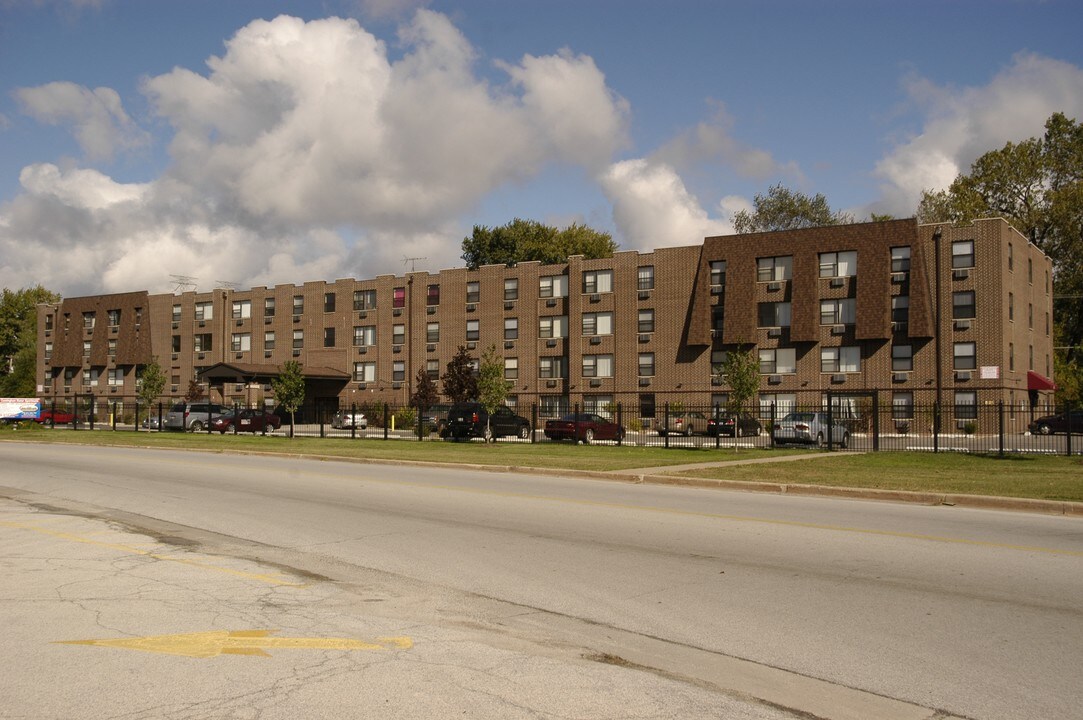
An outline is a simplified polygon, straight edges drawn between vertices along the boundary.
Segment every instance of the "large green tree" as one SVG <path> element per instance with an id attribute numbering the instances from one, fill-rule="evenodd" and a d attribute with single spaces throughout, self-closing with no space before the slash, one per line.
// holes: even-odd
<path id="1" fill-rule="evenodd" d="M 1054 309 L 1056 320 L 1056 346 L 1067 350 L 1065 369 L 1077 367 L 1083 362 L 1083 185 L 1083 125 L 1061 113 L 1055 113 L 1046 122 L 1044 135 L 987 152 L 973 163 L 969 173 L 959 175 L 947 190 L 924 191 L 916 215 L 921 222 L 967 222 L 976 218 L 1003 217 L 1052 259 L 1054 266 Z"/>
<path id="2" fill-rule="evenodd" d="M 758 356 L 753 352 L 752 345 L 739 345 L 727 352 L 723 361 L 712 367 L 714 374 L 730 387 L 726 413 L 734 418 L 734 447 L 736 451 L 740 415 L 745 406 L 755 397 L 759 390 L 761 380 Z"/>
<path id="3" fill-rule="evenodd" d="M 777 231 L 853 223 L 855 218 L 847 213 L 831 209 L 824 195 L 820 194 L 811 197 L 802 193 L 790 190 L 780 183 L 771 187 L 766 194 L 756 194 L 753 203 L 754 207 L 751 212 L 742 210 L 735 213 L 733 222 L 736 232 L 742 233 Z"/>
<path id="4" fill-rule="evenodd" d="M 304 401 L 305 393 L 305 380 L 301 364 L 296 361 L 291 360 L 284 363 L 280 374 L 271 381 L 272 388 L 277 403 L 291 415 L 290 437 L 293 437 L 295 421 L 295 413 Z"/>
<path id="5" fill-rule="evenodd" d="M 33 397 L 36 392 L 37 353 L 37 319 L 36 306 L 40 303 L 57 303 L 61 299 L 59 295 L 38 285 L 33 287 L 13 291 L 5 288 L 0 295 L 0 395 L 7 397 Z"/>
<path id="6" fill-rule="evenodd" d="M 485 407 L 490 418 L 486 420 L 489 424 L 493 412 L 505 403 L 508 392 L 507 381 L 504 377 L 504 361 L 503 356 L 499 354 L 495 345 L 490 345 L 482 355 L 479 367 L 479 376 L 477 382 L 479 402 Z M 486 434 L 491 437 L 491 432 Z"/>
<path id="7" fill-rule="evenodd" d="M 472 235 L 462 240 L 462 257 L 470 269 L 476 269 L 484 265 L 493 264 L 513 265 L 519 262 L 538 261 L 545 263 L 559 263 L 574 255 L 582 255 L 589 259 L 611 257 L 618 246 L 609 234 L 578 224 L 573 224 L 566 228 L 560 229 L 534 221 L 517 218 L 501 227 L 474 226 Z"/>
<path id="8" fill-rule="evenodd" d="M 166 384 L 167 378 L 165 372 L 159 363 L 158 358 L 154 357 L 151 362 L 141 368 L 138 377 L 138 389 L 137 393 L 140 401 L 148 411 L 156 400 L 161 396 Z"/>

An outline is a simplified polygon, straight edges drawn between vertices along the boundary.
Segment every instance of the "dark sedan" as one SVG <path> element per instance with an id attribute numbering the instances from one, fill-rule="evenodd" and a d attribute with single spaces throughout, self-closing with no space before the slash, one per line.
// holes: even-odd
<path id="1" fill-rule="evenodd" d="M 558 420 L 548 420 L 545 425 L 544 433 L 547 438 L 554 440 L 566 440 L 570 439 L 588 444 L 595 440 L 623 440 L 625 433 L 624 428 L 618 424 L 597 414 L 587 413 L 567 415 Z"/>
<path id="2" fill-rule="evenodd" d="M 235 415 L 233 411 L 227 411 L 220 416 L 213 419 L 211 423 L 212 429 L 224 434 L 236 427 L 237 432 L 266 433 L 272 433 L 281 426 L 281 420 L 277 415 L 262 410 L 252 409 L 242 409 Z"/>
<path id="3" fill-rule="evenodd" d="M 1027 426 L 1032 434 L 1048 435 L 1060 433 L 1067 434 L 1069 430 L 1069 418 L 1072 434 L 1083 434 L 1083 410 L 1074 410 L 1070 415 L 1066 412 L 1040 417 Z"/>
<path id="4" fill-rule="evenodd" d="M 710 418 L 707 423 L 706 435 L 715 436 L 720 435 L 734 437 L 736 424 L 736 437 L 759 436 L 762 432 L 762 425 L 756 418 L 746 413 L 741 413 L 735 421 L 734 415 L 725 415 L 718 418 Z"/>

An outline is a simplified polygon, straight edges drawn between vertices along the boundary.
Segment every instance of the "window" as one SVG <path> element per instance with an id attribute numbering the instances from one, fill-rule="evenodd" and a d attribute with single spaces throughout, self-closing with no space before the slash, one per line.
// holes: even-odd
<path id="1" fill-rule="evenodd" d="M 583 273 L 583 293 L 588 294 L 593 294 L 608 293 L 612 292 L 612 277 L 613 275 L 611 270 L 600 270 L 598 271 L 591 271 Z"/>
<path id="2" fill-rule="evenodd" d="M 426 299 L 426 306 L 438 306 L 440 303 L 440 284 L 431 284 L 427 286 Z"/>
<path id="3" fill-rule="evenodd" d="M 954 392 L 955 416 L 957 420 L 961 419 L 966 420 L 973 419 L 977 419 L 977 393 L 974 391 Z"/>
<path id="4" fill-rule="evenodd" d="M 557 395 L 542 395 L 539 410 L 542 417 L 552 417 L 561 416 L 569 412 L 569 401 L 567 396 Z"/>
<path id="5" fill-rule="evenodd" d="M 638 333 L 654 333 L 654 309 L 644 309 L 638 311 Z"/>
<path id="6" fill-rule="evenodd" d="M 113 309 L 107 311 L 108 323 L 110 327 L 116 327 L 120 325 L 121 315 L 121 309 Z"/>
<path id="7" fill-rule="evenodd" d="M 771 418 L 773 412 L 773 417 L 780 419 L 790 412 L 796 409 L 796 395 L 788 393 L 779 393 L 775 394 L 766 393 L 759 395 L 760 411 L 761 415 L 765 418 Z"/>
<path id="8" fill-rule="evenodd" d="M 405 341 L 405 324 L 394 324 L 392 330 L 392 345 L 402 345 Z"/>
<path id="9" fill-rule="evenodd" d="M 893 296 L 891 300 L 891 319 L 893 323 L 907 323 L 909 310 L 909 296 L 903 295 L 898 296 Z"/>
<path id="10" fill-rule="evenodd" d="M 84 358 L 88 358 L 91 353 L 91 340 L 83 340 L 83 354 Z"/>
<path id="11" fill-rule="evenodd" d="M 639 395 L 639 402 L 640 418 L 654 418 L 656 414 L 656 399 L 654 393 L 643 393 Z"/>
<path id="12" fill-rule="evenodd" d="M 539 337 L 543 339 L 567 337 L 568 321 L 567 316 L 551 316 L 540 318 L 539 325 Z"/>
<path id="13" fill-rule="evenodd" d="M 655 357 L 654 353 L 640 353 L 638 357 L 638 377 L 653 377 L 655 374 Z"/>
<path id="14" fill-rule="evenodd" d="M 644 266 L 638 268 L 637 277 L 637 289 L 641 291 L 646 290 L 652 290 L 654 287 L 654 266 Z"/>
<path id="15" fill-rule="evenodd" d="M 822 325 L 829 325 L 852 324 L 855 322 L 855 299 L 851 298 L 845 298 L 834 300 L 821 300 L 820 305 L 821 319 L 820 321 Z"/>
<path id="16" fill-rule="evenodd" d="M 518 379 L 518 358 L 504 358 L 504 378 L 507 380 L 514 380 Z"/>
<path id="17" fill-rule="evenodd" d="M 758 304 L 758 326 L 771 328 L 778 327 L 788 327 L 791 323 L 791 303 L 787 302 L 769 302 Z"/>
<path id="18" fill-rule="evenodd" d="M 760 374 L 792 374 L 796 372 L 796 350 L 792 348 L 776 348 L 774 349 L 759 349 L 759 356 Z"/>
<path id="19" fill-rule="evenodd" d="M 171 353 L 177 353 L 181 352 L 181 336 L 177 335 L 172 335 L 172 346 Z"/>
<path id="20" fill-rule="evenodd" d="M 953 319 L 972 319 L 976 317 L 975 295 L 975 291 L 962 291 L 960 292 L 953 292 L 953 308 L 952 315 Z"/>
<path id="21" fill-rule="evenodd" d="M 250 333 L 234 333 L 231 337 L 231 351 L 236 352 L 241 352 L 250 351 L 251 347 L 251 337 Z"/>
<path id="22" fill-rule="evenodd" d="M 1009 272 L 1012 272 L 1014 267 L 1013 245 L 1010 241 L 1007 245 L 1007 264 Z"/>
<path id="23" fill-rule="evenodd" d="M 607 355 L 584 355 L 582 359 L 582 376 L 586 378 L 609 378 L 613 377 L 614 356 L 607 353 Z"/>
<path id="24" fill-rule="evenodd" d="M 405 303 L 406 291 L 405 287 L 397 287 L 393 289 L 393 298 L 392 307 L 396 309 L 400 309 L 405 307 Z"/>
<path id="25" fill-rule="evenodd" d="M 974 240 L 952 242 L 952 269 L 962 269 L 974 267 Z"/>
<path id="26" fill-rule="evenodd" d="M 912 419 L 914 416 L 913 392 L 895 392 L 892 397 L 892 419 Z"/>
<path id="27" fill-rule="evenodd" d="M 480 296 L 480 283 L 477 281 L 469 281 L 466 286 L 466 303 L 475 303 L 479 302 Z"/>
<path id="28" fill-rule="evenodd" d="M 69 390 L 73 382 L 74 374 L 75 370 L 69 368 L 64 370 L 64 387 Z"/>
<path id="29" fill-rule="evenodd" d="M 44 346 L 44 358 L 47 360 L 51 359 L 53 347 L 53 342 L 46 342 Z M 179 336 L 174 336 L 175 339 L 179 342 Z"/>
<path id="30" fill-rule="evenodd" d="M 1034 370 L 1034 350 L 1032 345 L 1028 345 L 1028 352 L 1029 353 L 1028 360 L 1028 370 Z"/>
<path id="31" fill-rule="evenodd" d="M 544 298 L 566 297 L 568 293 L 568 280 L 567 276 L 548 276 L 540 278 L 539 289 L 539 297 Z"/>
<path id="32" fill-rule="evenodd" d="M 292 349 L 302 349 L 304 345 L 304 330 L 294 330 L 292 334 Z"/>
<path id="33" fill-rule="evenodd" d="M 194 337 L 194 351 L 198 353 L 203 352 L 211 352 L 213 348 L 212 334 L 207 333 L 205 334 L 196 334 Z"/>
<path id="34" fill-rule="evenodd" d="M 1028 328 L 1033 330 L 1033 304 L 1028 303 Z"/>
<path id="35" fill-rule="evenodd" d="M 790 280 L 792 277 L 792 256 L 781 256 L 777 257 L 757 258 L 757 282 L 777 282 Z"/>
<path id="36" fill-rule="evenodd" d="M 353 309 L 356 311 L 364 311 L 376 309 L 377 305 L 377 295 L 375 290 L 358 290 L 353 292 Z"/>
<path id="37" fill-rule="evenodd" d="M 324 293 L 324 312 L 330 313 L 336 311 L 336 294 L 333 292 Z"/>
<path id="38" fill-rule="evenodd" d="M 1014 321 L 1014 295 L 1011 291 L 1008 294 L 1008 321 Z"/>
<path id="39" fill-rule="evenodd" d="M 724 305 L 716 305 L 711 307 L 711 325 L 712 331 L 720 333 L 724 330 Z"/>
<path id="40" fill-rule="evenodd" d="M 324 327 L 323 343 L 323 347 L 328 348 L 333 348 L 336 344 L 336 328 L 332 327 Z"/>
<path id="41" fill-rule="evenodd" d="M 439 379 L 439 360 L 433 359 L 426 360 L 426 374 L 431 380 L 435 381 Z"/>
<path id="42" fill-rule="evenodd" d="M 108 370 L 107 377 L 108 386 L 115 387 L 122 385 L 124 372 L 122 368 L 114 368 Z"/>
<path id="43" fill-rule="evenodd" d="M 197 321 L 207 321 L 213 319 L 213 306 L 211 302 L 197 302 L 195 305 L 195 312 L 194 319 Z"/>
<path id="44" fill-rule="evenodd" d="M 480 334 L 480 320 L 468 320 L 466 324 L 466 339 L 469 341 L 475 341 L 479 340 Z"/>
<path id="45" fill-rule="evenodd" d="M 723 376 L 723 367 L 728 357 L 728 351 L 722 350 L 712 350 L 711 355 L 711 371 L 712 375 Z"/>
<path id="46" fill-rule="evenodd" d="M 1027 272 L 1028 284 L 1033 284 L 1033 260 L 1028 257 L 1027 264 Z"/>
<path id="47" fill-rule="evenodd" d="M 1009 357 L 1009 371 L 1014 371 L 1015 367 L 1014 358 L 1014 344 L 1010 342 L 1008 347 L 1009 351 L 1008 355 Z"/>
<path id="48" fill-rule="evenodd" d="M 541 357 L 539 360 L 539 377 L 545 379 L 559 379 L 566 377 L 566 359 L 562 357 Z"/>
<path id="49" fill-rule="evenodd" d="M 592 395 L 588 394 L 583 396 L 583 412 L 587 413 L 600 415 L 608 419 L 612 419 L 615 408 L 612 395 L 602 395 L 598 394 Z"/>
<path id="50" fill-rule="evenodd" d="M 232 304 L 232 319 L 246 319 L 251 317 L 251 301 L 247 300 L 235 301 Z"/>
<path id="51" fill-rule="evenodd" d="M 891 247 L 891 272 L 895 273 L 904 272 L 910 272 L 911 249 L 909 246 Z"/>
<path id="52" fill-rule="evenodd" d="M 86 386 L 96 387 L 98 385 L 99 377 L 99 369 L 95 368 L 93 368 L 84 371 L 83 378 L 83 385 Z"/>
<path id="53" fill-rule="evenodd" d="M 963 342 L 959 343 L 954 343 L 953 356 L 954 360 L 953 367 L 958 370 L 970 370 L 976 368 L 976 345 L 972 342 Z"/>
<path id="54" fill-rule="evenodd" d="M 172 306 L 172 322 L 180 322 L 182 313 L 182 306 L 178 304 Z"/>
<path id="55" fill-rule="evenodd" d="M 504 301 L 513 301 L 518 299 L 519 282 L 517 278 L 509 278 L 504 280 Z"/>
<path id="56" fill-rule="evenodd" d="M 514 340 L 518 338 L 518 318 L 506 318 L 504 321 L 504 340 Z"/>
<path id="57" fill-rule="evenodd" d="M 438 322 L 429 322 L 426 327 L 426 342 L 431 344 L 439 342 L 440 334 L 440 327 Z"/>
<path id="58" fill-rule="evenodd" d="M 108 355 L 111 357 L 115 357 L 117 349 L 117 340 L 110 338 L 107 344 Z"/>
<path id="59" fill-rule="evenodd" d="M 613 331 L 613 313 L 609 312 L 603 313 L 585 313 L 582 317 L 582 334 L 585 336 L 592 336 L 611 335 Z"/>
<path id="60" fill-rule="evenodd" d="M 273 350 L 275 347 L 275 331 L 265 331 L 264 350 L 267 351 Z"/>
<path id="61" fill-rule="evenodd" d="M 912 345 L 892 345 L 892 371 L 897 372 L 903 372 L 912 371 L 913 367 L 912 349 Z"/>
<path id="62" fill-rule="evenodd" d="M 405 379 L 405 361 L 394 361 L 392 367 L 392 382 L 403 382 Z"/>
<path id="63" fill-rule="evenodd" d="M 294 295 L 293 298 L 293 315 L 299 315 L 303 314 L 304 310 L 304 295 Z"/>
<path id="64" fill-rule="evenodd" d="M 710 261 L 710 285 L 713 287 L 720 287 L 725 285 L 726 273 L 726 261 Z"/>
<path id="65" fill-rule="evenodd" d="M 276 304 L 275 303 L 275 298 L 269 297 L 264 299 L 264 317 L 274 317 Z"/>
<path id="66" fill-rule="evenodd" d="M 83 315 L 83 326 L 85 330 L 93 330 L 95 326 L 95 312 L 84 312 Z"/>
<path id="67" fill-rule="evenodd" d="M 845 373 L 860 372 L 860 347 L 848 347 L 821 348 L 821 373 Z"/>
<path id="68" fill-rule="evenodd" d="M 376 345 L 377 334 L 376 330 L 376 326 L 354 326 L 354 333 L 353 346 L 358 347 L 372 346 Z"/>
<path id="69" fill-rule="evenodd" d="M 840 252 L 833 252 L 819 253 L 819 277 L 847 277 L 856 275 L 857 251 L 844 251 Z"/>
<path id="70" fill-rule="evenodd" d="M 354 362 L 354 381 L 361 383 L 376 382 L 376 362 Z"/>

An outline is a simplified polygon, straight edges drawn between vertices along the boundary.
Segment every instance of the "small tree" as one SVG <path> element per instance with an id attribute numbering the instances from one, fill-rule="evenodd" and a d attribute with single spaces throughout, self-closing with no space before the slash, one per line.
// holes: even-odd
<path id="1" fill-rule="evenodd" d="M 469 401 L 478 397 L 478 383 L 471 364 L 472 360 L 465 346 L 460 345 L 455 355 L 447 365 L 442 380 L 444 394 L 454 403 Z"/>
<path id="2" fill-rule="evenodd" d="M 419 420 L 419 436 L 422 440 L 426 432 L 424 427 L 424 415 L 427 410 L 438 402 L 439 397 L 436 385 L 425 369 L 421 367 L 418 371 L 415 384 L 416 389 L 410 400 L 410 404 L 417 409 Z"/>
<path id="3" fill-rule="evenodd" d="M 486 435 L 491 436 L 491 426 L 489 425 L 492 413 L 505 403 L 508 391 L 507 382 L 504 377 L 504 364 L 502 355 L 498 355 L 496 345 L 490 345 L 483 354 L 480 362 L 479 377 L 477 383 L 479 400 L 488 413 L 487 426 L 490 430 Z"/>
<path id="4" fill-rule="evenodd" d="M 759 364 L 758 359 L 753 353 L 751 347 L 738 344 L 734 349 L 728 352 L 723 362 L 715 366 L 715 372 L 729 386 L 730 390 L 726 412 L 734 417 L 734 449 L 737 450 L 737 440 L 741 412 L 744 407 L 757 393 L 760 385 Z"/>
<path id="5" fill-rule="evenodd" d="M 138 398 L 149 410 L 156 399 L 160 397 L 166 384 L 166 375 L 158 361 L 157 357 L 153 357 L 151 362 L 142 367 L 138 382 Z"/>
<path id="6" fill-rule="evenodd" d="M 203 389 L 201 384 L 195 379 L 190 379 L 187 390 L 184 396 L 185 401 L 192 402 L 198 400 L 203 397 Z"/>
<path id="7" fill-rule="evenodd" d="M 303 402 L 305 394 L 305 381 L 301 365 L 295 360 L 285 362 L 278 377 L 272 379 L 271 384 L 276 399 L 280 406 L 288 412 L 291 420 L 290 437 L 294 437 L 295 412 Z"/>

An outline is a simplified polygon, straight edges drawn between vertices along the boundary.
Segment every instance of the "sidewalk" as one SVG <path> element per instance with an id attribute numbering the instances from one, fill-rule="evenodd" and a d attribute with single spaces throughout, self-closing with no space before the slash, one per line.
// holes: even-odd
<path id="1" fill-rule="evenodd" d="M 804 454 L 762 458 L 745 458 L 699 463 L 639 468 L 630 468 L 606 472 L 613 475 L 634 475 L 638 476 L 651 475 L 663 475 L 671 473 L 678 473 L 693 470 L 716 468 L 731 466 L 799 461 L 817 458 L 823 458 L 842 457 L 846 455 L 856 453 L 826 453 L 819 452 Z"/>

